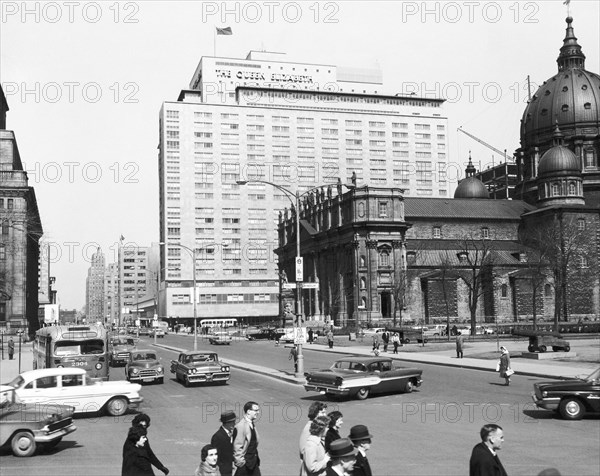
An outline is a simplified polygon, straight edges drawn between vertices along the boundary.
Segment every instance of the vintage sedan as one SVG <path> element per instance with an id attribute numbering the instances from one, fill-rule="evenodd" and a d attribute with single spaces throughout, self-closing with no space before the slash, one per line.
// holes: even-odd
<path id="1" fill-rule="evenodd" d="M 533 400 L 539 408 L 556 411 L 565 419 L 572 420 L 579 420 L 587 413 L 600 414 L 600 367 L 588 376 L 583 378 L 551 382 L 534 383 L 534 391 L 532 395 Z"/>
<path id="2" fill-rule="evenodd" d="M 139 394 L 141 385 L 123 381 L 102 381 L 89 377 L 84 369 L 78 368 L 66 367 L 41 369 L 23 372 L 7 385 L 13 387 L 22 402 L 34 404 L 50 404 L 69 405 L 75 408 L 74 413 L 105 412 L 113 416 L 120 416 L 126 413 L 128 409 L 136 409 L 144 399 Z"/>
<path id="3" fill-rule="evenodd" d="M 208 339 L 210 344 L 221 345 L 230 345 L 232 341 L 232 337 L 226 332 L 222 331 L 218 331 L 212 333 L 208 335 Z"/>
<path id="4" fill-rule="evenodd" d="M 77 427 L 73 424 L 72 419 L 74 408 L 70 406 L 58 405 L 47 405 L 47 406 L 27 404 L 21 402 L 13 387 L 1 385 L 0 390 L 0 448 L 10 447 L 15 456 L 26 457 L 34 455 L 37 449 L 50 449 L 59 444 L 63 437 L 75 431 Z"/>
<path id="5" fill-rule="evenodd" d="M 224 363 L 220 362 L 217 354 L 209 351 L 189 351 L 179 354 L 178 360 L 172 360 L 170 371 L 175 374 L 176 381 L 182 381 L 186 387 L 195 383 L 211 383 L 226 384 L 230 377 L 230 367 Z"/>
<path id="6" fill-rule="evenodd" d="M 137 350 L 132 352 L 126 365 L 125 373 L 127 381 L 148 382 L 157 382 L 161 385 L 164 381 L 164 369 L 159 360 L 155 352 L 151 350 Z"/>
<path id="7" fill-rule="evenodd" d="M 261 328 L 246 332 L 246 338 L 251 341 L 256 340 L 277 340 L 281 338 L 284 334 L 282 330 L 270 328 Z"/>
<path id="8" fill-rule="evenodd" d="M 380 357 L 346 357 L 337 361 L 328 369 L 309 372 L 305 372 L 306 382 L 304 388 L 308 391 L 315 391 L 328 396 L 345 396 L 362 400 L 366 399 L 369 395 L 377 393 L 400 392 L 408 393 L 422 384 L 422 370 L 400 366 L 390 358 Z"/>

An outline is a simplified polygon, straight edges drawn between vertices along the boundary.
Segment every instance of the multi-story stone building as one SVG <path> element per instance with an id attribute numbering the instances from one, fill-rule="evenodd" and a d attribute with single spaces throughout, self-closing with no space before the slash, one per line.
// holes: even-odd
<path id="1" fill-rule="evenodd" d="M 119 322 L 119 267 L 118 263 L 109 263 L 105 269 L 104 278 L 104 306 L 107 325 L 117 325 Z"/>
<path id="2" fill-rule="evenodd" d="M 97 323 L 95 322 L 105 323 L 105 258 L 100 247 L 91 257 L 91 261 L 86 280 L 86 317 L 89 323 Z"/>
<path id="3" fill-rule="evenodd" d="M 6 114 L 9 109 L 3 92 L 0 87 L 0 274 L 0 326 L 7 327 L 27 328 L 31 335 L 39 328 L 38 308 L 39 274 L 39 241 L 43 233 L 34 188 L 28 185 L 27 173 L 24 171 L 14 131 L 6 130 Z"/>
<path id="4" fill-rule="evenodd" d="M 277 244 L 276 227 L 280 210 L 289 205 L 287 193 L 304 192 L 319 184 L 333 184 L 355 175 L 358 184 L 402 187 L 408 196 L 448 197 L 450 185 L 445 178 L 449 162 L 447 146 L 447 121 L 442 108 L 444 100 L 402 96 L 384 92 L 380 71 L 288 62 L 282 54 L 251 52 L 246 59 L 202 57 L 187 90 L 182 90 L 177 101 L 164 103 L 160 112 L 159 168 L 160 172 L 160 240 L 167 244 L 161 251 L 161 267 L 164 271 L 160 315 L 167 316 L 192 317 L 191 288 L 195 273 L 202 316 L 252 318 L 278 315 L 278 286 L 277 263 L 273 251 Z M 248 185 L 240 186 L 237 180 L 249 180 Z M 193 251 L 198 261 L 192 265 Z"/>

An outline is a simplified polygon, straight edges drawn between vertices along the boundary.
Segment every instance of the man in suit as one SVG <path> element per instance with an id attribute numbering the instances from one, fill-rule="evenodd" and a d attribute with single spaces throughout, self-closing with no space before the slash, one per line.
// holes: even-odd
<path id="1" fill-rule="evenodd" d="M 260 467 L 260 460 L 258 452 L 259 436 L 256 429 L 255 424 L 260 412 L 260 407 L 256 402 L 250 401 L 244 405 L 244 417 L 235 425 L 233 443 L 233 452 L 234 462 L 236 469 L 235 476 L 261 476 Z"/>
<path id="2" fill-rule="evenodd" d="M 357 450 L 356 459 L 353 472 L 353 476 L 372 476 L 372 472 L 366 453 L 370 450 L 372 436 L 369 432 L 368 428 L 364 425 L 354 425 L 350 431 L 349 438 Z"/>
<path id="3" fill-rule="evenodd" d="M 330 463 L 327 468 L 325 475 L 328 476 L 349 476 L 357 473 L 353 473 L 356 457 L 356 450 L 353 445 L 352 441 L 346 438 L 342 438 L 334 441 L 331 444 L 329 453 L 331 458 Z"/>
<path id="4" fill-rule="evenodd" d="M 236 421 L 236 414 L 232 411 L 226 411 L 221 413 L 220 422 L 221 420 L 222 426 L 214 434 L 211 439 L 211 445 L 215 447 L 218 451 L 218 459 L 217 464 L 220 470 L 221 476 L 231 476 L 233 471 L 233 431 Z"/>
<path id="5" fill-rule="evenodd" d="M 469 466 L 469 476 L 508 476 L 500 461 L 497 455 L 497 451 L 501 449 L 504 440 L 503 431 L 501 427 L 495 424 L 486 424 L 481 428 L 480 435 L 482 441 L 474 447 L 471 456 Z"/>

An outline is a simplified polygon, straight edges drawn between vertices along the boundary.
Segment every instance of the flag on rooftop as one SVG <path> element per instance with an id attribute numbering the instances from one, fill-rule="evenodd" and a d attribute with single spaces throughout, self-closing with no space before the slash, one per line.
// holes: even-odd
<path id="1" fill-rule="evenodd" d="M 570 4 L 570 0 L 564 0 L 563 4 L 565 5 L 569 5 Z"/>
<path id="2" fill-rule="evenodd" d="M 216 27 L 217 35 L 232 35 L 232 31 L 231 27 L 220 28 Z"/>

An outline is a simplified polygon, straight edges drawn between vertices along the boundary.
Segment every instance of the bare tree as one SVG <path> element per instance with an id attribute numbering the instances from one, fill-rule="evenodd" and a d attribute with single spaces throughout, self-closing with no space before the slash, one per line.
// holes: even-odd
<path id="1" fill-rule="evenodd" d="M 456 280 L 458 276 L 454 268 L 454 264 L 455 260 L 452 260 L 447 251 L 444 251 L 439 264 L 439 270 L 442 286 L 442 290 L 446 313 L 447 331 L 447 340 L 450 340 L 450 297 L 448 287 L 448 282 Z"/>
<path id="2" fill-rule="evenodd" d="M 459 278 L 466 284 L 468 291 L 468 304 L 470 312 L 470 316 L 471 334 L 475 336 L 476 316 L 479 300 L 483 295 L 485 291 L 484 283 L 486 279 L 486 274 L 490 273 L 493 262 L 492 252 L 493 248 L 490 240 L 480 239 L 476 239 L 471 236 L 466 236 L 462 241 L 460 250 L 458 254 L 459 259 L 458 270 Z"/>

